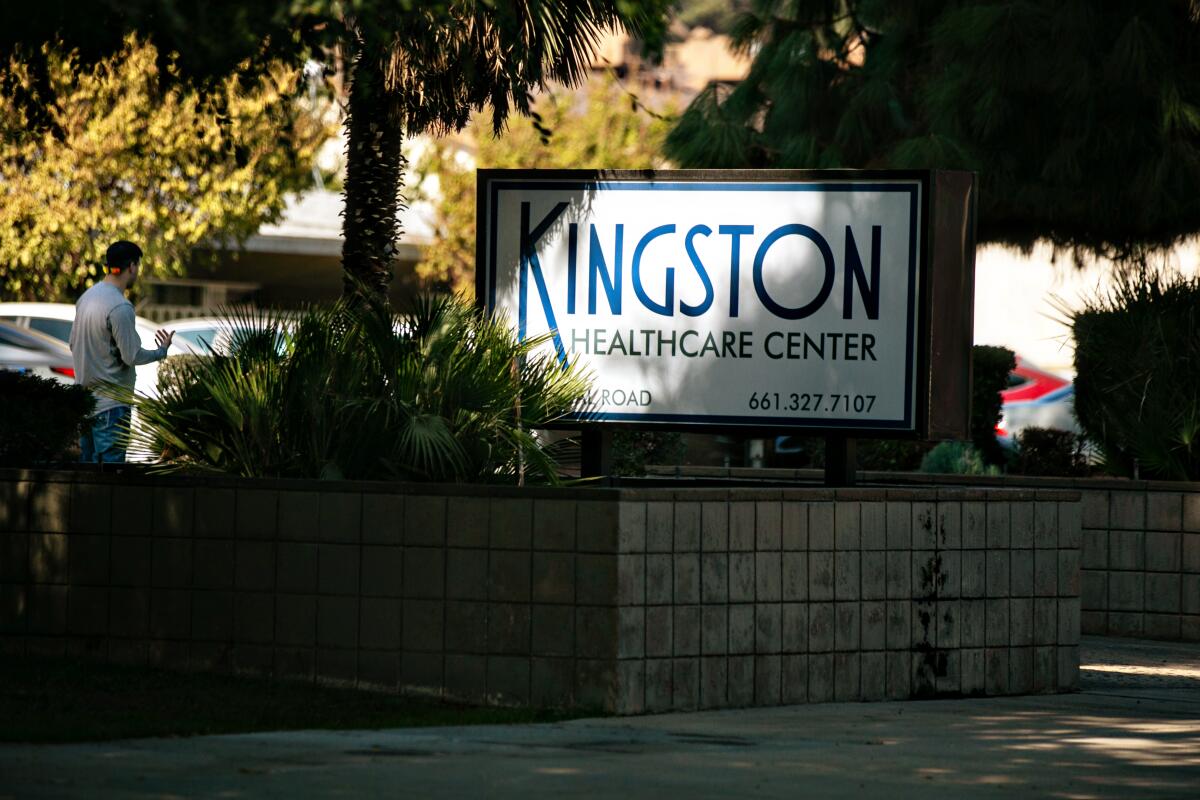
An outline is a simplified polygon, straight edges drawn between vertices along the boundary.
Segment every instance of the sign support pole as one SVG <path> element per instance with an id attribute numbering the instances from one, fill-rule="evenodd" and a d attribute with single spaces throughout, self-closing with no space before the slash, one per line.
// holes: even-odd
<path id="1" fill-rule="evenodd" d="M 825 473 L 824 484 L 829 487 L 849 487 L 855 485 L 856 474 L 856 441 L 842 434 L 831 434 L 826 436 L 825 443 Z"/>
<path id="2" fill-rule="evenodd" d="M 612 467 L 612 432 L 600 425 L 587 425 L 582 428 L 581 439 L 581 477 L 604 477 L 610 475 Z"/>

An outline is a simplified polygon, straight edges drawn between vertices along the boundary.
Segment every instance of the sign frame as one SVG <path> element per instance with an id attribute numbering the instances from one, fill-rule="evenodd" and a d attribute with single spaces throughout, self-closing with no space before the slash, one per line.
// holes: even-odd
<path id="1" fill-rule="evenodd" d="M 970 398 L 969 340 L 973 310 L 960 308 L 934 330 L 931 308 L 935 295 L 935 271 L 943 284 L 953 282 L 948 295 L 972 297 L 976 192 L 974 173 L 927 170 L 642 170 L 480 169 L 477 174 L 476 305 L 486 314 L 493 310 L 496 266 L 492 257 L 498 192 L 506 185 L 546 182 L 575 189 L 606 182 L 727 184 L 904 181 L 918 183 L 920 198 L 915 204 L 916 284 L 916 315 L 913 341 L 915 366 L 905 380 L 912 403 L 909 424 L 864 425 L 860 420 L 831 420 L 822 426 L 779 419 L 721 417 L 716 420 L 681 418 L 665 420 L 587 418 L 582 415 L 558 421 L 546 427 L 566 429 L 595 426 L 611 429 L 674 430 L 745 435 L 774 435 L 784 431 L 842 437 L 911 439 L 964 437 L 969 427 L 969 407 L 960 411 L 937 399 L 941 390 L 956 398 Z M 968 363 L 949 370 L 945 380 L 936 380 L 931 361 L 935 354 L 961 360 L 965 352 Z M 968 345 L 937 346 L 934 337 L 962 336 L 964 316 Z M 943 418 L 930 425 L 930 410 L 935 404 Z M 963 240 L 958 248 L 946 244 L 955 238 Z M 941 209 L 951 199 L 949 216 Z"/>

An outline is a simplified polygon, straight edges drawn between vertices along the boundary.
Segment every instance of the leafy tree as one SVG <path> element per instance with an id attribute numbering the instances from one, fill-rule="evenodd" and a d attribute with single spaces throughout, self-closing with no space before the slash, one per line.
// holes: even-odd
<path id="1" fill-rule="evenodd" d="M 148 264 L 158 275 L 181 271 L 193 248 L 217 237 L 242 239 L 282 211 L 284 193 L 307 181 L 309 160 L 330 131 L 294 103 L 293 90 L 298 73 L 277 63 L 247 82 L 228 76 L 206 93 L 176 82 L 171 65 L 160 69 L 156 48 L 130 36 L 112 57 L 86 67 L 77 54 L 47 45 L 42 49 L 50 98 L 42 107 L 48 126 L 32 125 L 28 107 L 16 101 L 14 92 L 0 93 L 0 294 L 9 299 L 68 300 L 98 277 L 97 259 L 109 242 L 119 238 L 137 239 L 149 253 Z M 13 58 L 0 71 L 0 84 L 36 90 L 28 64 Z"/>
<path id="2" fill-rule="evenodd" d="M 195 81 L 219 80 L 234 72 L 245 75 L 265 70 L 276 60 L 293 58 L 330 41 L 326 11 L 332 3 L 327 0 L 203 0 L 43 0 L 33 3 L 0 3 L 0 51 L 6 58 L 16 52 L 23 53 L 30 64 L 34 85 L 43 96 L 26 98 L 35 111 L 48 89 L 49 61 L 37 57 L 44 42 L 62 41 L 78 52 L 81 63 L 91 65 L 121 50 L 130 32 L 152 40 L 158 50 L 160 69 L 174 62 L 182 76 Z"/>
<path id="3" fill-rule="evenodd" d="M 622 27 L 661 43 L 668 0 L 521 0 L 504 4 L 489 0 L 279 0 L 247 4 L 234 0 L 194 3 L 177 0 L 51 0 L 27 16 L 7 10 L 0 17 L 0 52 L 54 33 L 92 53 L 111 51 L 113 32 L 134 29 L 179 49 L 182 74 L 219 75 L 225 70 L 252 69 L 271 56 L 295 63 L 309 56 L 341 58 L 348 84 L 346 201 L 343 256 L 347 293 L 383 303 L 399 232 L 396 219 L 405 164 L 399 148 L 404 135 L 462 129 L 473 112 L 490 107 L 494 131 L 502 130 L 511 112 L 528 113 L 533 91 L 554 80 L 573 86 L 586 77 L 592 51 L 606 28 Z M 45 105 L 36 91 L 26 91 L 21 101 L 36 111 Z M 94 25 L 90 30 L 77 21 L 90 15 Z"/>
<path id="4" fill-rule="evenodd" d="M 747 10 L 750 4 L 748 0 L 677 0 L 675 20 L 688 28 L 705 27 L 718 33 L 727 34 L 736 23 L 740 12 Z"/>
<path id="5" fill-rule="evenodd" d="M 645 112 L 611 77 L 583 93 L 555 90 L 542 94 L 531 108 L 532 124 L 512 127 L 502 139 L 495 136 L 490 123 L 476 116 L 460 137 L 437 139 L 419 160 L 414 170 L 421 192 L 435 200 L 434 242 L 415 269 L 421 279 L 470 296 L 474 290 L 476 211 L 475 168 L 608 168 L 639 169 L 663 167 L 662 145 L 670 122 L 663 116 Z M 436 188 L 429 188 L 436 177 Z"/>
<path id="6" fill-rule="evenodd" d="M 1200 3 L 1179 0 L 1121 3 L 966 0 L 755 0 L 752 11 L 739 19 L 733 34 L 737 48 L 756 55 L 747 79 L 732 90 L 714 86 L 697 97 L 668 138 L 668 154 L 686 167 L 881 168 L 961 168 L 980 172 L 979 239 L 1027 248 L 1038 238 L 1077 253 L 1140 261 L 1149 250 L 1170 246 L 1200 229 L 1200 15 Z"/>

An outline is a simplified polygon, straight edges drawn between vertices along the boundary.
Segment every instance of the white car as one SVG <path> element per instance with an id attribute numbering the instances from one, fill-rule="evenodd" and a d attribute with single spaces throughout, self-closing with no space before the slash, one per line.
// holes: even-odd
<path id="1" fill-rule="evenodd" d="M 74 384 L 73 364 L 69 347 L 58 340 L 40 332 L 0 320 L 0 369 L 21 372 L 25 372 L 53 379 L 66 384 Z"/>
<path id="2" fill-rule="evenodd" d="M 194 318 L 176 320 L 162 327 L 175 331 L 175 343 L 189 352 L 196 354 L 207 354 L 211 352 L 224 352 L 227 348 L 230 335 L 230 322 L 228 318 L 218 317 L 198 317 Z"/>
<path id="3" fill-rule="evenodd" d="M 163 330 L 171 330 L 175 332 L 175 344 L 189 352 L 200 355 L 216 354 L 225 355 L 229 353 L 235 329 L 243 330 L 249 327 L 256 328 L 263 324 L 267 317 L 257 318 L 254 312 L 250 312 L 245 316 L 200 317 L 176 320 L 160 326 Z M 285 318 L 280 318 L 281 327 L 285 330 L 290 329 L 291 323 Z M 278 347 L 282 350 L 283 342 L 277 342 Z"/>
<path id="4" fill-rule="evenodd" d="M 75 314 L 75 305 L 66 303 L 8 302 L 0 304 L 0 320 L 45 334 L 64 343 L 68 343 Z M 157 396 L 158 362 L 136 367 L 135 391 L 141 395 L 153 397 Z M 154 338 L 159 326 L 145 318 L 136 317 L 136 327 L 144 349 L 156 349 Z M 186 346 L 179 346 L 173 342 L 167 354 L 174 355 L 191 352 Z M 170 331 L 171 325 L 162 327 Z"/>

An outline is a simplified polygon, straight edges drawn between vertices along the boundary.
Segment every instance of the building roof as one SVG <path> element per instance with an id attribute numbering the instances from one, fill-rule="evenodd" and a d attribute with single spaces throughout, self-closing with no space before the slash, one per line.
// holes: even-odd
<path id="1" fill-rule="evenodd" d="M 663 88 L 681 92 L 689 98 L 713 82 L 724 83 L 737 82 L 744 79 L 749 70 L 751 59 L 746 53 L 733 53 L 729 36 L 717 34 L 706 28 L 699 27 L 690 30 L 682 41 L 668 43 L 665 47 L 661 64 L 651 64 L 643 61 L 633 40 L 625 31 L 612 31 L 602 38 L 591 62 L 594 69 L 623 68 L 636 72 L 643 72 L 663 83 Z"/>
<path id="2" fill-rule="evenodd" d="M 265 225 L 245 242 L 245 250 L 251 252 L 308 255 L 341 256 L 342 247 L 342 213 L 344 202 L 340 192 L 314 189 L 298 195 L 289 195 L 285 201 L 285 210 L 279 222 Z M 418 203 L 401 211 L 398 216 L 403 232 L 399 245 L 398 257 L 404 261 L 416 261 L 421 249 L 433 241 L 433 229 L 429 222 L 433 212 L 428 203 Z"/>

